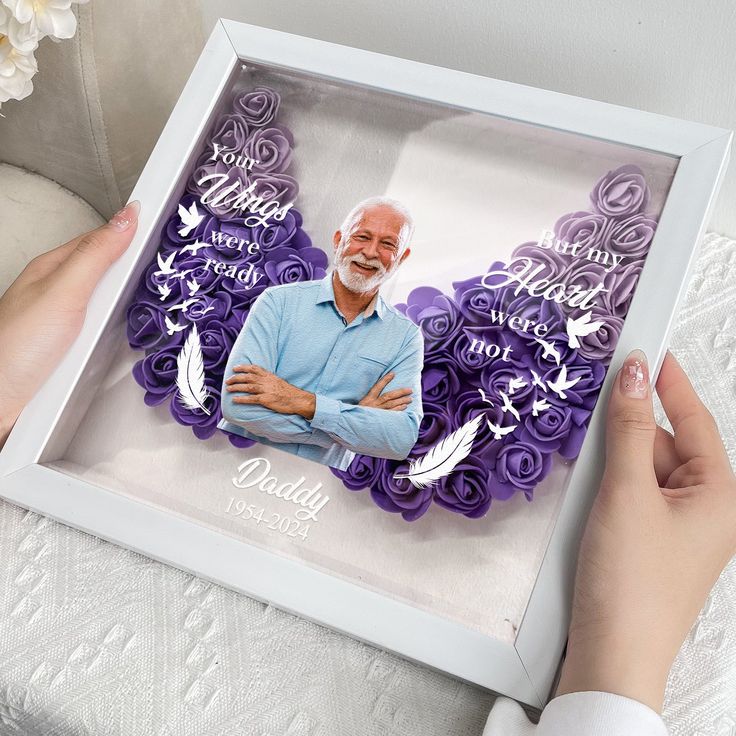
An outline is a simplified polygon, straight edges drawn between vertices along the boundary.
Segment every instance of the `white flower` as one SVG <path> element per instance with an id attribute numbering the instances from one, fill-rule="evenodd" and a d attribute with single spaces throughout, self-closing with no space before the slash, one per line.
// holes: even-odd
<path id="1" fill-rule="evenodd" d="M 12 99 L 20 100 L 30 95 L 33 90 L 32 78 L 37 71 L 37 64 L 33 52 L 24 53 L 14 48 L 7 36 L 3 35 L 0 38 L 0 104 Z"/>
<path id="2" fill-rule="evenodd" d="M 34 36 L 38 38 L 49 36 L 56 40 L 71 38 L 75 34 L 77 25 L 76 18 L 71 8 L 73 0 L 1 0 L 2 4 L 8 8 L 17 22 L 23 26 L 27 26 L 26 36 Z"/>
<path id="3" fill-rule="evenodd" d="M 15 48 L 23 53 L 27 53 L 33 51 L 37 48 L 41 36 L 34 24 L 32 23 L 21 24 L 11 15 L 9 10 L 0 4 L 0 36 L 4 35 L 8 37 L 11 43 Z"/>

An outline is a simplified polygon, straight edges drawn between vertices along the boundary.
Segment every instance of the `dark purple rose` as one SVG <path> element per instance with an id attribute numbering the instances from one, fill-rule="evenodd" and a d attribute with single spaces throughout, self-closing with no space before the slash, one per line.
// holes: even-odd
<path id="1" fill-rule="evenodd" d="M 548 401 L 557 403 L 564 402 L 572 406 L 581 407 L 591 411 L 595 405 L 602 384 L 606 373 L 606 367 L 600 361 L 588 361 L 581 355 L 577 353 L 575 364 L 566 366 L 566 381 L 576 381 L 571 387 L 561 391 L 566 395 L 562 396 L 552 390 L 545 394 Z M 556 383 L 560 376 L 561 368 L 555 367 L 547 371 L 542 378 L 546 385 L 553 381 Z"/>
<path id="2" fill-rule="evenodd" d="M 250 439 L 225 430 L 221 430 L 226 436 L 232 445 L 239 448 L 248 448 L 258 443 L 254 440 Z"/>
<path id="3" fill-rule="evenodd" d="M 238 333 L 234 327 L 213 320 L 207 323 L 199 334 L 205 370 L 212 373 L 223 372 L 226 363 Z"/>
<path id="4" fill-rule="evenodd" d="M 276 125 L 255 130 L 249 138 L 245 148 L 245 154 L 253 160 L 251 171 L 261 173 L 281 173 L 285 172 L 291 161 L 294 142 L 291 132 L 283 126 Z"/>
<path id="5" fill-rule="evenodd" d="M 182 279 L 186 279 L 184 287 L 190 291 L 194 289 L 190 296 L 197 296 L 212 291 L 216 288 L 221 276 L 215 269 L 216 264 L 211 261 L 208 262 L 208 258 L 202 255 L 200 250 L 200 255 L 187 255 L 176 264 L 178 272 L 183 274 Z"/>
<path id="6" fill-rule="evenodd" d="M 194 297 L 195 301 L 189 306 L 185 313 L 188 320 L 197 323 L 199 330 L 210 321 L 224 322 L 231 315 L 232 303 L 232 295 L 225 291 L 215 291 L 208 294 L 202 294 Z"/>
<path id="7" fill-rule="evenodd" d="M 171 335 L 168 334 L 165 321 L 165 313 L 160 306 L 151 299 L 141 298 L 139 294 L 138 300 L 130 304 L 126 312 L 127 336 L 129 344 L 132 348 L 146 350 L 156 348 L 169 347 L 182 344 L 184 339 L 181 332 L 175 332 Z"/>
<path id="8" fill-rule="evenodd" d="M 482 457 L 488 468 L 493 466 L 495 459 L 495 455 L 501 443 L 495 439 L 488 426 L 487 421 L 499 426 L 509 426 L 510 422 L 502 411 L 502 402 L 494 399 L 492 405 L 483 398 L 478 388 L 468 388 L 456 397 L 452 405 L 453 412 L 452 425 L 455 430 L 482 413 L 484 418 L 479 427 L 473 445 L 472 455 L 478 457 Z"/>
<path id="9" fill-rule="evenodd" d="M 204 217 L 195 228 L 183 236 L 179 231 L 185 228 L 177 209 L 176 213 L 171 216 L 167 223 L 162 244 L 166 243 L 168 252 L 172 247 L 179 249 L 186 244 L 193 243 L 197 241 L 209 241 L 212 232 L 220 227 L 219 220 L 203 207 L 192 193 L 187 193 L 180 199 L 180 204 L 184 209 L 189 210 L 193 202 L 197 201 L 197 211 Z"/>
<path id="10" fill-rule="evenodd" d="M 208 391 L 208 395 L 204 403 L 204 408 L 189 409 L 184 403 L 180 393 L 174 395 L 169 405 L 170 412 L 177 422 L 186 426 L 191 426 L 193 432 L 198 439 L 208 439 L 217 432 L 217 424 L 222 418 L 220 407 L 220 400 L 219 379 L 218 386 L 214 386 L 214 381 L 207 376 L 205 382 Z"/>
<path id="11" fill-rule="evenodd" d="M 198 253 L 210 258 L 229 263 L 260 265 L 263 259 L 263 253 L 252 229 L 237 221 L 223 221 L 218 229 L 211 234 L 206 247 Z"/>
<path id="12" fill-rule="evenodd" d="M 236 93 L 233 102 L 233 110 L 237 113 L 241 114 L 250 125 L 259 127 L 266 126 L 274 120 L 280 104 L 280 95 L 274 90 L 267 87 L 260 86 L 251 91 Z"/>
<path id="13" fill-rule="evenodd" d="M 305 248 L 298 250 L 288 247 L 281 247 L 268 251 L 265 256 L 263 268 L 271 284 L 281 284 L 320 279 L 325 276 L 328 263 L 327 255 L 323 250 L 316 248 Z"/>
<path id="14" fill-rule="evenodd" d="M 623 264 L 609 273 L 604 280 L 604 285 L 608 289 L 603 298 L 607 312 L 621 319 L 626 317 L 644 262 L 640 260 L 634 260 Z"/>
<path id="15" fill-rule="evenodd" d="M 446 406 L 435 404 L 430 402 L 423 397 L 423 417 L 419 429 L 417 441 L 411 451 L 417 454 L 423 454 L 455 429 L 452 425 L 452 418 Z"/>
<path id="16" fill-rule="evenodd" d="M 602 176 L 595 185 L 590 195 L 590 200 L 595 211 L 608 216 L 620 218 L 643 211 L 648 205 L 650 196 L 649 189 L 642 170 L 637 165 L 627 164 L 619 167 Z"/>
<path id="17" fill-rule="evenodd" d="M 421 379 L 423 400 L 437 404 L 444 404 L 454 398 L 460 388 L 460 380 L 457 374 L 457 368 L 453 360 L 453 355 L 446 353 L 438 353 L 429 361 L 425 362 Z"/>
<path id="18" fill-rule="evenodd" d="M 424 514 L 431 504 L 433 493 L 432 487 L 417 488 L 406 478 L 394 478 L 395 474 L 406 474 L 410 472 L 410 466 L 408 461 L 385 460 L 380 474 L 370 489 L 371 498 L 381 509 L 394 513 L 401 513 L 402 518 L 407 521 L 414 521 Z"/>
<path id="19" fill-rule="evenodd" d="M 235 113 L 225 113 L 219 117 L 208 140 L 210 146 L 209 159 L 217 152 L 217 160 L 229 153 L 237 156 L 242 153 L 250 133 L 249 125 L 243 116 Z"/>
<path id="20" fill-rule="evenodd" d="M 453 300 L 434 287 L 419 287 L 412 290 L 408 296 L 406 304 L 397 304 L 396 308 L 421 327 L 425 340 L 425 356 L 441 351 L 459 333 L 463 326 L 462 316 L 457 306 Z"/>
<path id="21" fill-rule="evenodd" d="M 538 397 L 538 387 L 533 384 L 530 376 L 525 375 L 524 369 L 514 363 L 497 361 L 482 370 L 480 376 L 480 383 L 488 399 L 503 406 L 503 402 L 500 392 L 505 393 L 514 407 L 520 412 L 530 410 L 533 403 Z M 512 388 L 511 381 L 518 382 L 517 378 L 525 381 L 525 385 Z M 507 425 L 514 419 L 512 411 L 508 410 L 506 414 L 508 418 Z"/>
<path id="22" fill-rule="evenodd" d="M 280 221 L 273 219 L 265 225 L 257 225 L 251 228 L 252 239 L 258 243 L 262 253 L 272 250 L 281 246 L 288 246 L 296 250 L 311 247 L 311 239 L 301 227 L 302 223 L 302 214 L 293 208 L 285 213 L 285 217 Z"/>
<path id="23" fill-rule="evenodd" d="M 547 474 L 551 467 L 551 455 L 542 451 L 532 443 L 516 440 L 503 446 L 497 455 L 495 468 L 491 474 L 491 493 L 494 498 L 505 499 L 510 497 L 516 490 L 531 491 Z"/>
<path id="24" fill-rule="evenodd" d="M 147 405 L 152 406 L 160 404 L 169 396 L 177 390 L 176 379 L 178 371 L 177 360 L 180 349 L 176 347 L 155 351 L 135 363 L 132 372 L 137 383 L 145 389 L 144 401 Z"/>
<path id="25" fill-rule="evenodd" d="M 658 222 L 656 215 L 637 214 L 616 223 L 611 232 L 610 241 L 610 248 L 614 251 L 632 258 L 643 259 L 647 254 L 655 233 Z"/>
<path id="26" fill-rule="evenodd" d="M 331 472 L 340 479 L 347 488 L 354 491 L 361 490 L 369 487 L 374 484 L 383 470 L 384 460 L 366 455 L 356 454 L 348 468 L 344 470 L 340 470 L 330 467 Z"/>
<path id="27" fill-rule="evenodd" d="M 538 410 L 536 417 L 531 411 L 525 416 L 523 425 L 516 437 L 520 440 L 532 444 L 545 453 L 551 453 L 558 450 L 571 431 L 573 421 L 571 415 L 573 410 L 568 406 L 550 404 L 544 409 Z"/>
<path id="28" fill-rule="evenodd" d="M 455 467 L 450 475 L 445 478 L 438 484 L 434 500 L 439 505 L 454 512 L 459 513 L 469 518 L 478 518 L 486 514 L 492 502 L 490 479 L 490 471 L 483 461 L 472 456 L 468 456 Z"/>

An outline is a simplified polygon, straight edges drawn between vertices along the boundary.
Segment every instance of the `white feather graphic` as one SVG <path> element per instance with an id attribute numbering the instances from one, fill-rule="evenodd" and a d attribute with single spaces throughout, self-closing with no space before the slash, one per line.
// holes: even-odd
<path id="1" fill-rule="evenodd" d="M 177 358 L 177 384 L 182 401 L 186 407 L 193 410 L 200 409 L 209 415 L 211 412 L 203 405 L 209 395 L 204 379 L 204 368 L 200 342 L 195 323 L 190 332 L 184 345 Z"/>
<path id="2" fill-rule="evenodd" d="M 418 459 L 410 461 L 410 469 L 408 473 L 393 475 L 397 479 L 408 479 L 416 488 L 423 488 L 428 486 L 438 479 L 448 475 L 455 467 L 461 461 L 469 454 L 484 414 L 480 414 L 440 441 L 429 450 L 425 455 Z"/>

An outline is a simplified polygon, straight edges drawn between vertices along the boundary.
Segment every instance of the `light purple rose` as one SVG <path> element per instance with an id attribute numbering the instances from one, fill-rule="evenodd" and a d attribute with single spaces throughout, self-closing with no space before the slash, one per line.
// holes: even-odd
<path id="1" fill-rule="evenodd" d="M 532 262 L 538 265 L 542 265 L 546 268 L 542 273 L 544 277 L 554 281 L 568 266 L 570 262 L 570 256 L 561 254 L 553 248 L 541 248 L 536 241 L 527 241 L 513 249 L 510 260 L 519 258 L 530 258 Z"/>
<path id="2" fill-rule="evenodd" d="M 561 216 L 554 225 L 554 230 L 558 239 L 565 241 L 571 245 L 579 244 L 576 257 L 570 254 L 564 256 L 569 267 L 576 259 L 583 255 L 591 248 L 604 248 L 608 240 L 609 233 L 614 223 L 608 216 L 600 213 L 593 213 L 586 211 L 574 211 Z"/>
<path id="3" fill-rule="evenodd" d="M 659 221 L 655 215 L 637 214 L 616 223 L 611 232 L 610 241 L 610 248 L 615 252 L 626 255 L 630 258 L 643 259 L 647 255 Z"/>
<path id="4" fill-rule="evenodd" d="M 242 115 L 235 113 L 225 113 L 218 118 L 208 139 L 208 143 L 212 148 L 208 158 L 211 158 L 215 151 L 214 145 L 217 145 L 218 159 L 228 153 L 238 156 L 242 153 L 250 134 L 250 129 L 246 120 Z"/>
<path id="5" fill-rule="evenodd" d="M 638 213 L 646 209 L 650 198 L 649 188 L 646 182 L 643 171 L 637 165 L 627 164 L 619 167 L 602 176 L 596 183 L 590 195 L 590 200 L 595 211 L 611 217 L 621 218 Z"/>
<path id="6" fill-rule="evenodd" d="M 532 443 L 516 440 L 504 445 L 497 455 L 495 467 L 491 474 L 490 488 L 492 496 L 499 499 L 506 499 L 510 497 L 518 490 L 530 493 L 534 488 L 547 474 L 551 467 L 551 455 L 542 451 Z"/>
<path id="7" fill-rule="evenodd" d="M 247 141 L 244 152 L 253 161 L 251 171 L 261 173 L 281 173 L 285 172 L 291 161 L 294 142 L 291 132 L 283 126 L 275 125 L 271 127 L 258 129 L 253 132 Z"/>
<path id="8" fill-rule="evenodd" d="M 298 182 L 291 176 L 285 173 L 271 172 L 253 172 L 249 180 L 255 182 L 255 186 L 253 192 L 254 195 L 261 198 L 265 202 L 275 200 L 282 207 L 286 206 L 292 203 L 296 200 L 299 190 Z M 277 222 L 273 219 L 269 224 Z"/>
<path id="9" fill-rule="evenodd" d="M 608 313 L 613 315 L 623 320 L 626 316 L 638 282 L 644 262 L 640 260 L 634 260 L 623 264 L 609 273 L 604 280 L 604 284 L 608 291 L 603 298 Z"/>
<path id="10" fill-rule="evenodd" d="M 241 115 L 250 125 L 260 127 L 270 124 L 276 116 L 280 102 L 280 96 L 275 90 L 268 87 L 258 86 L 251 91 L 236 93 L 233 102 L 233 110 Z"/>
<path id="11" fill-rule="evenodd" d="M 591 323 L 598 321 L 602 323 L 596 330 L 587 335 L 578 337 L 580 345 L 577 349 L 579 354 L 590 360 L 608 363 L 615 349 L 623 326 L 623 319 L 608 312 L 607 305 L 595 305 L 590 311 L 591 315 L 590 319 Z"/>

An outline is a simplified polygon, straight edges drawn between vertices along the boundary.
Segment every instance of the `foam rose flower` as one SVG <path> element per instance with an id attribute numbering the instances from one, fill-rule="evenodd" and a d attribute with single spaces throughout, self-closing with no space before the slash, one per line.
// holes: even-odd
<path id="1" fill-rule="evenodd" d="M 366 489 L 376 482 L 383 469 L 384 460 L 365 455 L 357 454 L 353 459 L 351 463 L 346 470 L 339 470 L 335 468 L 330 468 L 331 472 L 342 481 L 347 489 L 355 491 Z"/>
<path id="2" fill-rule="evenodd" d="M 257 87 L 253 90 L 235 95 L 233 103 L 234 112 L 241 114 L 248 123 L 255 127 L 262 127 L 271 123 L 276 116 L 280 103 L 280 95 L 273 89 L 266 87 Z"/>
<path id="3" fill-rule="evenodd" d="M 595 185 L 590 195 L 590 200 L 596 212 L 612 217 L 620 218 L 629 216 L 640 212 L 646 208 L 649 202 L 650 194 L 643 172 L 636 164 L 623 165 L 601 177 Z"/>
<path id="4" fill-rule="evenodd" d="M 408 473 L 410 469 L 409 461 L 401 461 L 387 460 L 383 462 L 382 470 L 375 483 L 371 486 L 370 493 L 373 500 L 383 510 L 393 513 L 400 513 L 403 519 L 407 521 L 414 521 L 424 514 L 428 509 L 432 501 L 433 495 L 433 487 L 418 488 L 411 484 L 407 478 L 395 478 L 394 476 Z"/>
<path id="5" fill-rule="evenodd" d="M 490 479 L 490 471 L 484 462 L 474 457 L 468 457 L 458 464 L 451 475 L 443 480 L 436 490 L 435 502 L 440 506 L 470 518 L 478 518 L 486 514 L 492 502 L 492 497 Z"/>

